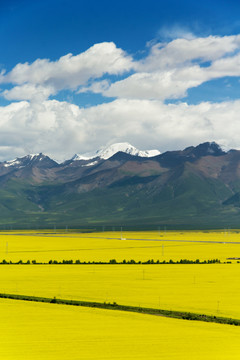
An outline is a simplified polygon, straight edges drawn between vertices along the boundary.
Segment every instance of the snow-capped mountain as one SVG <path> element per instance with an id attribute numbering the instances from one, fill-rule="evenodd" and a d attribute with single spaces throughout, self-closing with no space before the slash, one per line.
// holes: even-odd
<path id="1" fill-rule="evenodd" d="M 206 142 L 195 146 L 190 146 L 182 150 L 167 151 L 159 155 L 159 151 L 141 151 L 126 143 L 116 144 L 94 153 L 81 155 L 86 159 L 78 161 L 69 160 L 60 164 L 43 154 L 29 155 L 0 163 L 0 213 L 2 224 L 6 224 L 18 226 L 44 226 L 49 227 L 56 223 L 61 227 L 67 224 L 76 227 L 82 224 L 88 227 L 93 225 L 106 224 L 106 219 L 111 224 L 130 224 L 153 225 L 166 224 L 166 218 L 172 226 L 174 222 L 183 226 L 187 224 L 196 226 L 222 227 L 222 224 L 231 224 L 231 226 L 239 226 L 240 210 L 240 150 L 223 151 L 219 145 L 213 142 Z"/>
<path id="2" fill-rule="evenodd" d="M 33 165 L 34 166 L 39 165 L 37 166 L 44 167 L 55 166 L 58 164 L 53 160 L 51 159 L 47 156 L 41 153 L 37 154 L 33 154 L 27 155 L 23 157 L 14 159 L 15 160 L 5 161 L 2 165 L 6 168 L 22 168 L 24 167 Z"/>
<path id="3" fill-rule="evenodd" d="M 22 166 L 24 162 L 27 163 L 31 162 L 34 158 L 41 156 L 40 154 L 30 154 L 20 158 L 16 158 L 12 160 L 6 161 L 3 163 L 4 167 L 12 167 L 10 166 L 18 167 Z"/>
<path id="4" fill-rule="evenodd" d="M 108 159 L 118 152 L 123 152 L 131 155 L 143 157 L 151 157 L 156 156 L 160 154 L 160 151 L 156 150 L 139 150 L 130 144 L 125 142 L 126 143 L 116 143 L 106 147 L 100 149 L 94 152 L 87 153 L 80 155 L 82 154 L 75 154 L 72 160 L 88 160 L 93 159 L 98 157 L 105 160 Z"/>

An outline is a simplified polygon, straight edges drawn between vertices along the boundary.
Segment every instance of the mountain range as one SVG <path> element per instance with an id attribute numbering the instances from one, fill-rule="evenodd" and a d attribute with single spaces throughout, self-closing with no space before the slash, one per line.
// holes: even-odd
<path id="1" fill-rule="evenodd" d="M 193 146 L 177 151 L 168 151 L 162 154 L 157 150 L 141 151 L 126 143 L 115 144 L 95 152 L 82 155 L 77 154 L 71 159 L 60 164 L 44 154 L 29 155 L 10 161 L 0 162 L 0 227 L 26 228 L 30 227 L 48 227 L 113 226 L 117 225 L 136 226 L 151 226 L 155 228 L 161 226 L 180 228 L 209 228 L 240 227 L 240 150 L 223 151 L 219 145 L 214 142 L 207 142 L 197 146 Z"/>

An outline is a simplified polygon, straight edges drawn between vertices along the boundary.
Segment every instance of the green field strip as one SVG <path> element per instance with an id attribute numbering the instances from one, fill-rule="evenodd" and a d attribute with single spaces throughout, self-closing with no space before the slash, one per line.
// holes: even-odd
<path id="1" fill-rule="evenodd" d="M 124 305 L 120 305 L 114 302 L 112 303 L 91 302 L 87 301 L 71 300 L 52 298 L 40 297 L 25 295 L 14 294 L 0 293 L 0 298 L 16 300 L 28 301 L 48 303 L 65 305 L 78 306 L 111 310 L 125 311 L 130 312 L 166 317 L 187 320 L 191 320 L 224 324 L 231 325 L 240 326 L 240 320 L 231 318 L 200 314 L 189 312 L 178 311 L 150 308 L 131 306 Z"/>

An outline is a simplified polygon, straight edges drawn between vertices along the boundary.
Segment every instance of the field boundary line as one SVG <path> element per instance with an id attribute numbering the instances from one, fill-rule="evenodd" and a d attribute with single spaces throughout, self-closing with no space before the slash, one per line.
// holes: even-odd
<path id="1" fill-rule="evenodd" d="M 0 298 L 15 300 L 28 301 L 66 305 L 77 306 L 102 309 L 124 311 L 165 317 L 172 318 L 187 320 L 191 320 L 231 325 L 240 326 L 240 320 L 231 318 L 215 316 L 212 315 L 200 314 L 189 312 L 169 310 L 152 308 L 148 308 L 137 306 L 120 305 L 115 302 L 111 303 L 103 302 L 93 302 L 77 300 L 73 300 L 59 299 L 55 297 L 53 298 L 39 297 L 27 295 L 0 293 Z"/>

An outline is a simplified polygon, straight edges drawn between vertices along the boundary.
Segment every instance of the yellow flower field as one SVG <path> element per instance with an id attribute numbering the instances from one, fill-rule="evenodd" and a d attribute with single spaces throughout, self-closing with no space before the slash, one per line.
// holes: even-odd
<path id="1" fill-rule="evenodd" d="M 150 360 L 157 359 L 204 360 L 213 359 L 224 360 L 228 359 L 233 360 L 239 360 L 240 343 L 239 345 L 240 327 L 201 322 L 171 319 L 158 316 L 145 315 L 116 311 L 82 308 L 70 306 L 37 303 L 0 299 L 0 313 L 2 325 L 0 329 L 0 358 L 7 360 L 50 360 L 61 359 L 108 360 L 146 359 Z"/>
<path id="2" fill-rule="evenodd" d="M 240 319 L 240 287 L 239 283 L 240 273 L 240 264 L 214 264 L 188 265 L 0 265 L 0 292 L 7 293 L 60 298 L 104 302 L 117 302 L 118 304 L 149 307 L 171 310 L 179 310 L 230 317 Z"/>
<path id="3" fill-rule="evenodd" d="M 85 234 L 77 233 L 48 233 L 47 231 L 40 233 L 35 233 L 30 232 L 16 232 L 0 233 L 0 261 L 4 259 L 8 261 L 31 260 L 36 260 L 40 262 L 48 262 L 50 259 L 59 261 L 71 259 L 74 261 L 78 259 L 82 261 L 108 261 L 113 258 L 118 261 L 127 260 L 145 261 L 151 259 L 163 261 L 186 259 L 194 260 L 199 259 L 202 261 L 210 259 L 217 258 L 224 262 L 230 257 L 240 257 L 240 235 L 239 231 L 234 231 L 228 232 L 224 231 L 206 232 L 192 232 L 188 231 L 182 232 L 122 232 L 122 238 L 127 240 L 121 240 L 121 232 L 89 233 Z"/>
<path id="4" fill-rule="evenodd" d="M 240 264 L 232 260 L 233 264 L 153 265 L 0 265 L 0 292 L 21 294 L 82 300 L 116 302 L 120 304 L 188 311 L 232 317 L 240 319 L 240 288 L 239 284 L 240 272 Z M 181 232 L 135 232 L 77 233 L 55 233 L 47 231 L 37 233 L 32 231 L 0 233 L 0 258 L 10 261 L 33 260 L 47 262 L 51 259 L 60 261 L 67 259 L 86 261 L 108 261 L 113 258 L 119 261 L 132 259 L 145 261 L 149 259 L 162 260 L 198 259 L 203 260 L 218 258 L 223 262 L 229 257 L 240 257 L 239 231 L 235 231 Z M 180 242 L 169 240 L 181 240 Z"/>
<path id="5" fill-rule="evenodd" d="M 239 343 L 240 327 L 167 318 L 126 312 L 27 302 L 18 300 L 0 299 L 0 317 L 3 325 L 0 330 L 0 359 L 22 360 L 43 359 L 128 359 L 231 359 L 239 359 L 240 347 Z M 117 302 L 118 304 L 194 312 L 240 319 L 240 288 L 239 284 L 240 272 L 240 263 L 231 259 L 231 263 L 207 264 L 116 265 L 0 265 L 0 293 L 7 293 L 102 302 Z M 200 261 L 219 258 L 222 262 L 228 262 L 227 258 L 240 257 L 240 235 L 238 230 L 201 232 L 197 231 L 173 232 L 169 231 L 141 232 L 101 232 L 97 233 L 55 232 L 47 231 L 36 231 L 0 232 L 0 262 L 4 259 L 14 262 L 32 260 L 48 263 L 49 260 L 109 261 L 110 259 L 144 261 L 151 259 L 163 261 L 186 259 Z"/>

